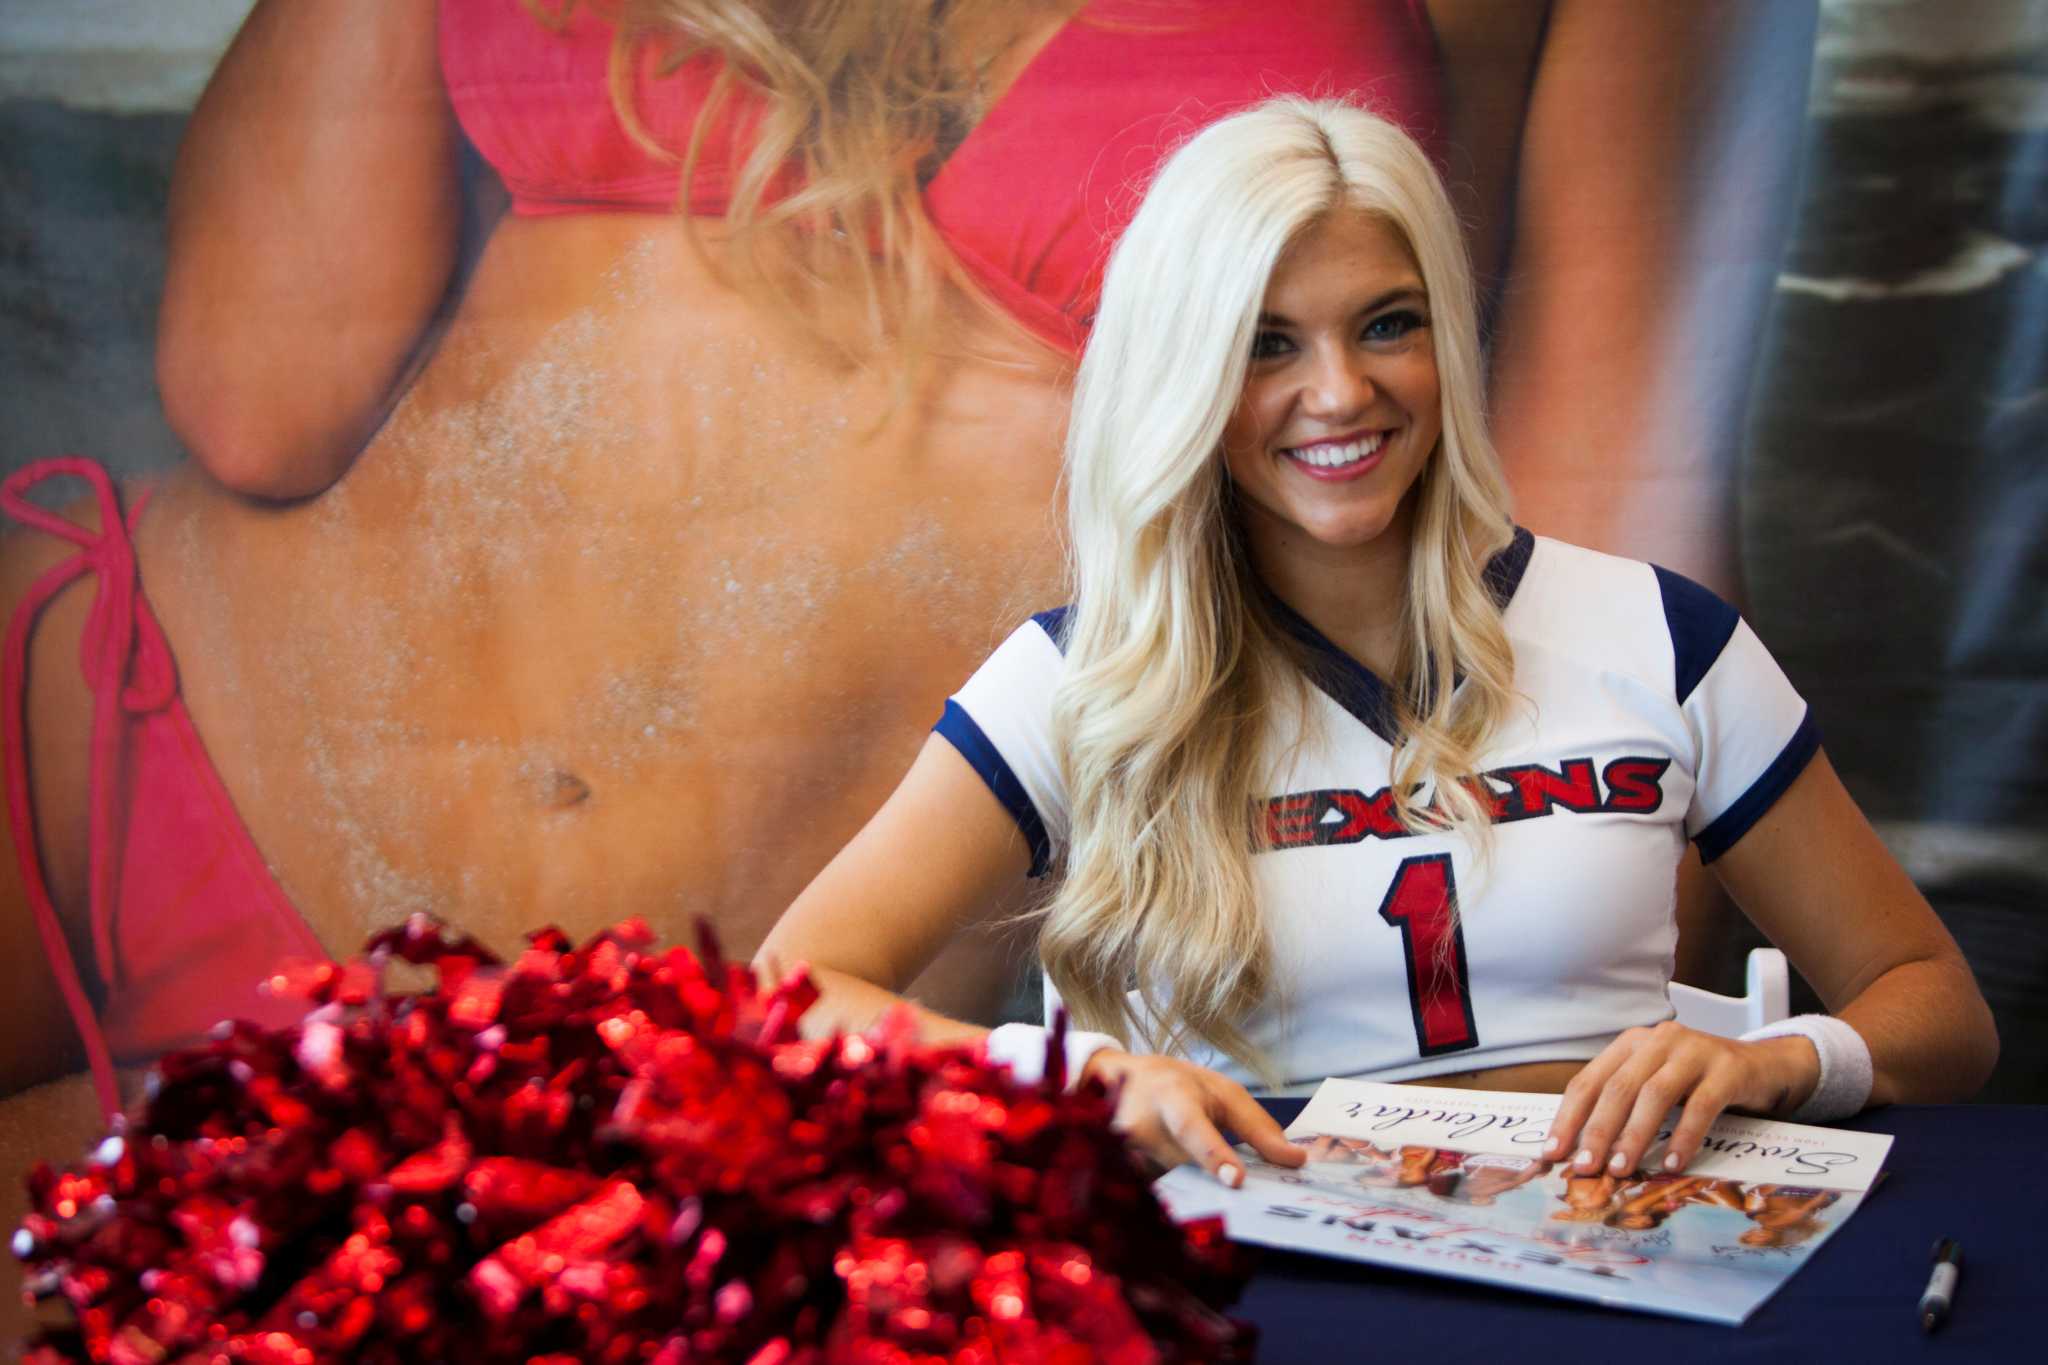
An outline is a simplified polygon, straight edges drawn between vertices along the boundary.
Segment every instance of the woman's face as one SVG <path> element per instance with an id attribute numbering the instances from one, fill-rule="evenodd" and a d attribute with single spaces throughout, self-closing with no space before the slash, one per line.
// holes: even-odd
<path id="1" fill-rule="evenodd" d="M 1225 460 L 1255 545 L 1293 544 L 1300 534 L 1330 549 L 1351 549 L 1373 542 L 1393 523 L 1406 496 L 1437 444 L 1441 428 L 1438 373 L 1421 273 L 1401 238 L 1381 218 L 1342 208 L 1315 225 L 1283 255 L 1268 284 L 1242 397 L 1224 432 Z"/>

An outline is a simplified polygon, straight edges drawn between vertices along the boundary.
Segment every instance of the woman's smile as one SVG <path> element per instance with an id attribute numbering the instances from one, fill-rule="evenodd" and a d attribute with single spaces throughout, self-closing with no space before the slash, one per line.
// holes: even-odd
<path id="1" fill-rule="evenodd" d="M 1281 453 L 1301 466 L 1301 471 L 1311 477 L 1328 481 L 1341 481 L 1358 477 L 1376 467 L 1390 433 L 1385 429 L 1319 440 L 1285 449 Z"/>

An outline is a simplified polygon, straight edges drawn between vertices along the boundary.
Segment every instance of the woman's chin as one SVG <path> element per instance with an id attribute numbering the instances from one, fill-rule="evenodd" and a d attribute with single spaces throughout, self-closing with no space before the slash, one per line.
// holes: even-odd
<path id="1" fill-rule="evenodd" d="M 1324 550 L 1341 553 L 1366 551 L 1383 541 L 1394 524 L 1396 507 L 1350 509 L 1339 515 L 1307 515 L 1297 521 L 1298 531 Z"/>

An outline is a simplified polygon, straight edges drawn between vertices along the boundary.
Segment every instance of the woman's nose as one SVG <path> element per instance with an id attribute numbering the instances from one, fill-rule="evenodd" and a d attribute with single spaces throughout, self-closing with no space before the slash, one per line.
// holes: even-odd
<path id="1" fill-rule="evenodd" d="M 1374 399 L 1376 390 L 1367 371 L 1364 358 L 1347 348 L 1332 347 L 1319 349 L 1314 356 L 1303 397 L 1303 405 L 1312 416 L 1334 420 L 1361 413 Z"/>

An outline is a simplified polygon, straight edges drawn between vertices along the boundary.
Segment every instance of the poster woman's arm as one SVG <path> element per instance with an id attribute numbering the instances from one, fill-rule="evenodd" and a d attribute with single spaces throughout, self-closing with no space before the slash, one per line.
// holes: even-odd
<path id="1" fill-rule="evenodd" d="M 1533 529 L 1603 550 L 1661 562 L 1740 600 L 1734 533 L 1734 466 L 1761 322 L 1772 292 L 1793 200 L 1817 9 L 1801 0 L 1662 0 L 1554 0 L 1528 78 L 1526 111 L 1515 166 L 1507 265 L 1492 350 L 1494 427 L 1523 521 Z M 1453 97 L 1458 98 L 1457 52 L 1447 48 Z"/>
<path id="2" fill-rule="evenodd" d="M 192 117 L 177 159 L 169 202 L 169 257 L 157 339 L 158 380 L 168 420 L 191 454 L 223 484 L 258 497 L 289 498 L 316 493 L 341 476 L 395 399 L 456 270 L 461 216 L 455 128 L 438 71 L 434 5 L 420 0 L 260 0 L 222 60 Z"/>

